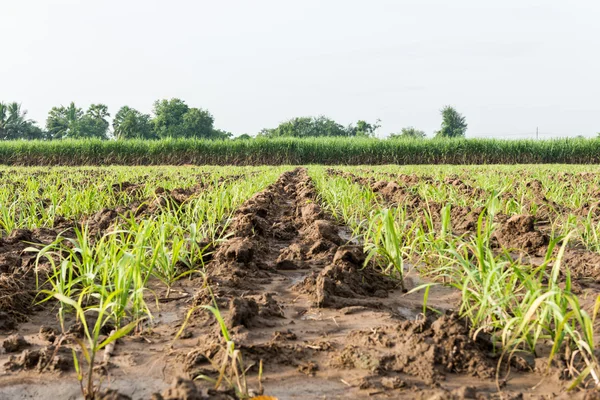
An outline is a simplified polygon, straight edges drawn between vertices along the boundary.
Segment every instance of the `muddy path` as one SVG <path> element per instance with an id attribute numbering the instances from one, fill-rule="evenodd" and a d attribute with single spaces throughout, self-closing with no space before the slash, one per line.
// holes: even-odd
<path id="1" fill-rule="evenodd" d="M 456 292 L 440 286 L 432 288 L 428 305 L 440 311 L 440 317 L 432 313 L 422 318 L 422 294 L 405 295 L 396 282 L 381 275 L 370 266 L 363 268 L 365 257 L 361 244 L 352 239 L 349 228 L 336 222 L 320 207 L 314 186 L 303 167 L 284 174 L 273 184 L 247 201 L 237 210 L 226 240 L 220 245 L 206 269 L 206 276 L 180 280 L 174 288 L 172 300 L 152 308 L 155 318 L 140 334 L 123 338 L 118 342 L 110 362 L 103 365 L 104 385 L 134 399 L 146 399 L 161 391 L 164 399 L 203 398 L 232 398 L 226 393 L 208 392 L 212 385 L 201 376 L 216 378 L 225 350 L 224 339 L 213 315 L 198 307 L 217 303 L 237 349 L 241 351 L 250 387 L 257 390 L 259 365 L 262 361 L 264 393 L 281 399 L 308 398 L 428 398 L 449 399 L 476 398 L 553 398 L 563 386 L 554 376 L 544 376 L 538 369 L 545 359 L 519 359 L 512 367 L 511 374 L 500 382 L 500 392 L 494 377 L 498 360 L 492 355 L 490 342 L 482 335 L 474 343 L 466 325 L 452 311 L 458 299 Z M 77 398 L 78 386 L 69 358 L 70 351 L 56 343 L 56 311 L 46 309 L 32 314 L 27 322 L 19 324 L 0 336 L 5 346 L 0 352 L 0 398 L 43 398 L 44 391 L 52 390 L 61 398 Z M 406 286 L 412 288 L 422 283 L 418 276 L 407 275 Z M 192 317 L 182 326 L 190 309 Z M 32 353 L 37 356 L 36 363 L 31 362 Z M 183 335 L 174 340 L 183 326 Z"/>
<path id="2" fill-rule="evenodd" d="M 441 311 L 441 318 L 421 318 L 422 301 L 421 294 L 405 295 L 394 281 L 384 277 L 370 267 L 362 268 L 365 257 L 360 244 L 353 241 L 348 227 L 336 223 L 319 206 L 314 186 L 304 168 L 283 174 L 276 183 L 251 199 L 238 211 L 230 239 L 222 245 L 208 269 L 212 287 L 236 342 L 249 362 L 256 365 L 262 360 L 265 372 L 265 393 L 284 398 L 302 398 L 313 396 L 367 398 L 427 398 L 433 394 L 466 398 L 477 393 L 485 398 L 499 396 L 494 379 L 496 360 L 489 357 L 490 343 L 470 341 L 466 325 L 450 312 L 457 300 L 456 293 L 444 287 L 435 287 L 430 298 L 431 306 Z M 502 389 L 507 392 L 526 393 L 544 378 L 533 373 L 535 365 L 533 361 Z M 208 344 L 198 362 L 187 366 L 187 370 L 206 374 L 207 356 L 214 356 L 215 346 Z M 408 275 L 407 286 L 413 287 L 420 283 L 419 277 Z M 559 390 L 557 386 L 546 385 L 546 394 Z M 206 299 L 206 294 L 200 293 L 198 299 Z M 541 393 L 539 386 L 533 393 Z"/>

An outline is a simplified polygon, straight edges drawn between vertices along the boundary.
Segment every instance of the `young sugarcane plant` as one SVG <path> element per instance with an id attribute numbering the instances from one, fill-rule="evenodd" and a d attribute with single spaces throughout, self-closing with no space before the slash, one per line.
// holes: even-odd
<path id="1" fill-rule="evenodd" d="M 253 365 L 247 366 L 244 364 L 241 351 L 237 348 L 217 305 L 216 301 L 205 276 L 204 284 L 211 296 L 213 305 L 201 305 L 193 307 L 189 310 L 183 323 L 176 335 L 174 341 L 178 339 L 184 331 L 193 313 L 200 309 L 208 311 L 214 316 L 219 325 L 224 342 L 225 349 L 221 363 L 209 360 L 215 369 L 219 371 L 219 375 L 216 380 L 204 375 L 199 375 L 193 379 L 202 379 L 214 383 L 215 389 L 219 389 L 224 380 L 228 383 L 229 387 L 234 389 L 238 398 L 243 399 L 250 397 L 248 387 L 246 375 L 248 370 Z M 259 390 L 262 394 L 262 359 L 259 365 Z"/>
<path id="2" fill-rule="evenodd" d="M 398 279 L 401 289 L 405 291 L 403 279 L 404 277 L 404 266 L 403 237 L 395 223 L 394 212 L 389 209 L 384 209 L 372 219 L 368 231 L 370 234 L 365 243 L 365 247 L 367 255 L 365 262 L 365 266 L 373 259 L 377 256 L 382 258 L 386 264 L 384 268 L 385 273 Z"/>
<path id="3" fill-rule="evenodd" d="M 94 370 L 97 354 L 101 350 L 115 342 L 120 338 L 126 335 L 138 324 L 138 320 L 132 322 L 118 329 L 112 331 L 110 335 L 102 341 L 100 341 L 100 334 L 102 329 L 110 320 L 111 309 L 114 305 L 113 300 L 117 296 L 117 292 L 112 293 L 106 298 L 100 298 L 97 306 L 88 307 L 84 310 L 82 303 L 84 296 L 84 291 L 78 298 L 78 302 L 60 293 L 47 292 L 63 304 L 70 305 L 76 312 L 77 317 L 83 327 L 86 343 L 78 338 L 75 339 L 79 346 L 87 364 L 87 372 L 83 373 L 76 351 L 72 350 L 74 363 L 83 396 L 87 400 L 91 400 L 96 399 L 100 391 L 100 385 L 94 385 Z M 96 320 L 90 328 L 90 324 L 86 318 L 86 313 L 96 313 Z"/>
<path id="4" fill-rule="evenodd" d="M 194 272 L 191 268 L 183 272 L 179 272 L 179 264 L 184 263 L 187 257 L 188 251 L 186 247 L 186 240 L 172 229 L 165 225 L 161 225 L 158 229 L 158 237 L 153 251 L 152 262 L 152 273 L 167 286 L 167 291 L 165 297 L 169 298 L 172 286 L 179 279 Z"/>

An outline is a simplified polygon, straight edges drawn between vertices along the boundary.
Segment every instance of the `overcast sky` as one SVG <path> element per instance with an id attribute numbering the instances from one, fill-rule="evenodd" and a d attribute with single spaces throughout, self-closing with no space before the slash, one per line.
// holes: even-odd
<path id="1" fill-rule="evenodd" d="M 440 125 L 439 109 L 450 103 L 466 116 L 469 127 L 466 136 L 531 137 L 538 125 L 542 134 L 591 136 L 600 131 L 600 2 L 596 0 L 506 0 L 500 1 L 470 0 L 234 0 L 161 0 L 70 0 L 0 0 L 0 55 L 0 101 L 18 101 L 43 126 L 49 108 L 74 101 L 85 109 L 91 103 L 107 103 L 112 115 L 125 104 L 150 114 L 155 99 L 179 97 L 191 106 L 205 108 L 214 115 L 216 127 L 238 134 L 255 132 L 296 116 L 326 115 L 345 125 L 360 119 L 382 121 L 380 137 L 412 125 L 431 135 Z"/>

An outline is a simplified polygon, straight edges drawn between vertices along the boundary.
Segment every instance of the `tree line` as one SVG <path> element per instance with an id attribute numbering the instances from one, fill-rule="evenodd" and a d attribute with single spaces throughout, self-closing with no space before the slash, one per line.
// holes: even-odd
<path id="1" fill-rule="evenodd" d="M 128 106 L 121 107 L 114 116 L 111 127 L 109 120 L 111 116 L 105 104 L 93 104 L 85 111 L 72 102 L 67 106 L 54 107 L 49 111 L 44 129 L 31 120 L 18 102 L 0 103 L 0 140 L 46 140 L 94 138 L 107 140 L 180 138 L 233 139 L 233 133 L 214 128 L 214 118 L 208 110 L 190 107 L 180 98 L 158 100 L 154 103 L 152 115 L 143 113 Z M 277 127 L 262 130 L 254 136 L 267 138 L 286 137 L 373 137 L 380 126 L 379 120 L 372 123 L 362 120 L 346 126 L 324 116 L 316 117 L 298 117 L 280 123 Z M 466 119 L 451 106 L 446 106 L 441 110 L 442 118 L 441 130 L 434 132 L 435 137 L 464 137 L 467 128 Z M 402 128 L 400 133 L 391 133 L 389 139 L 421 139 L 426 137 L 425 132 L 412 127 Z M 251 135 L 243 134 L 234 139 L 252 139 Z"/>

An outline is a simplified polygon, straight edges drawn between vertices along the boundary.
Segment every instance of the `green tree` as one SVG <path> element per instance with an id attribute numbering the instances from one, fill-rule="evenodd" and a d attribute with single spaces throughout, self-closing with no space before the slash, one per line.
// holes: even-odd
<path id="1" fill-rule="evenodd" d="M 27 111 L 22 109 L 20 104 L 16 102 L 6 103 L 0 103 L 0 140 L 33 139 L 44 139 L 44 133 L 40 128 L 36 126 L 33 120 L 27 118 Z"/>
<path id="2" fill-rule="evenodd" d="M 85 115 L 81 119 L 79 124 L 80 134 L 83 137 L 90 137 L 103 139 L 107 139 L 110 124 L 107 119 L 110 117 L 107 106 L 103 104 L 92 104 L 88 109 Z"/>
<path id="3" fill-rule="evenodd" d="M 198 137 L 199 138 L 221 138 L 223 132 L 214 130 L 213 127 L 214 119 L 212 115 L 206 110 L 195 108 L 189 108 L 187 112 L 183 116 L 183 128 L 182 130 L 185 137 L 190 138 Z"/>
<path id="4" fill-rule="evenodd" d="M 113 123 L 113 130 L 114 134 L 117 139 L 132 139 L 136 138 L 141 139 L 152 139 L 156 137 L 153 131 L 153 126 L 149 115 L 141 113 L 137 110 L 124 105 L 116 114 Z"/>
<path id="5" fill-rule="evenodd" d="M 110 115 L 106 106 L 102 104 L 92 104 L 86 113 L 85 113 L 72 102 L 68 107 L 53 107 L 50 111 L 46 123 L 46 127 L 51 138 L 55 139 L 74 138 L 72 139 L 93 138 L 107 139 L 109 124 L 107 119 Z"/>
<path id="6" fill-rule="evenodd" d="M 347 128 L 333 120 L 324 116 L 317 117 L 301 117 L 295 118 L 282 122 L 278 127 L 271 129 L 262 129 L 258 136 L 273 137 L 333 137 L 356 136 L 371 136 L 379 126 L 377 123 L 373 125 L 369 124 L 364 121 L 359 121 L 356 127 L 351 125 Z"/>
<path id="7" fill-rule="evenodd" d="M 227 133 L 219 130 L 215 130 L 213 126 L 214 122 L 214 117 L 206 110 L 198 108 L 191 108 L 182 100 L 174 98 L 169 100 L 159 100 L 154 103 L 154 117 L 152 121 L 155 134 L 161 138 L 173 137 L 174 138 L 202 138 L 217 139 L 227 137 Z"/>
<path id="8" fill-rule="evenodd" d="M 229 139 L 233 137 L 233 134 L 230 132 L 224 130 L 218 129 L 213 129 L 211 138 L 214 139 L 223 139 L 221 140 Z"/>
<path id="9" fill-rule="evenodd" d="M 442 117 L 442 122 L 441 129 L 436 132 L 436 137 L 453 138 L 459 138 L 464 137 L 467 129 L 467 125 L 465 117 L 456 111 L 453 107 L 449 106 L 445 106 L 441 111 Z"/>
<path id="10" fill-rule="evenodd" d="M 395 133 L 390 135 L 389 138 L 392 139 L 424 139 L 426 136 L 424 131 L 416 129 L 417 128 L 411 127 L 405 127 L 407 128 L 402 128 L 401 133 Z"/>
<path id="11" fill-rule="evenodd" d="M 185 137 L 183 119 L 189 108 L 183 100 L 174 98 L 170 100 L 157 100 L 154 104 L 154 110 L 153 108 L 154 117 L 152 121 L 156 135 L 161 138 L 174 137 Z"/>
<path id="12" fill-rule="evenodd" d="M 70 137 L 77 137 L 79 134 L 79 130 L 78 123 L 83 115 L 83 111 L 79 108 L 78 109 L 72 101 L 68 107 L 61 106 L 59 107 L 53 107 L 50 111 L 46 123 L 46 128 L 49 134 L 52 139 L 60 139 Z"/>
<path id="13" fill-rule="evenodd" d="M 379 118 L 373 125 L 363 120 L 358 120 L 355 127 L 351 125 L 347 128 L 348 136 L 369 137 L 374 136 L 377 129 L 381 127 Z"/>

